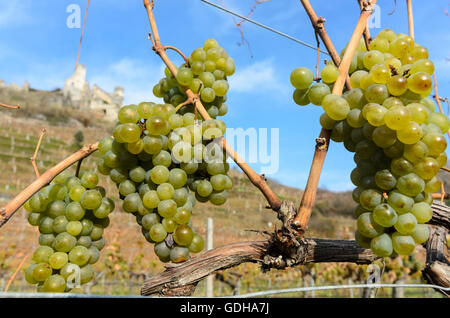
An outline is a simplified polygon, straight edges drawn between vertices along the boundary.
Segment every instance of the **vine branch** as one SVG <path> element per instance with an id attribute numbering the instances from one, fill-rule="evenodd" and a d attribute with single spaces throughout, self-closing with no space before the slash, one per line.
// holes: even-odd
<path id="1" fill-rule="evenodd" d="M 35 161 L 36 161 L 37 155 L 40 148 L 41 143 L 44 135 L 46 131 L 46 128 L 43 128 L 37 144 L 34 154 L 30 159 L 32 165 L 37 179 L 38 178 L 41 177 L 40 176 L 38 168 Z"/>
<path id="2" fill-rule="evenodd" d="M 298 212 L 293 221 L 293 226 L 303 235 L 305 231 L 311 214 L 315 199 L 321 172 L 328 149 L 331 135 L 331 131 L 322 129 L 319 136 L 316 140 L 316 146 L 308 180 L 305 188 Z M 345 82 L 348 77 L 348 71 L 353 57 L 365 28 L 368 20 L 377 1 L 373 0 L 361 11 L 360 17 L 345 51 L 343 58 L 339 65 L 339 75 L 333 87 L 332 94 L 341 95 Z M 314 26 L 317 21 L 316 16 L 308 0 L 300 0 L 311 19 Z M 328 38 L 327 50 L 334 48 Z M 334 51 L 328 51 L 332 57 L 338 54 Z"/>
<path id="3" fill-rule="evenodd" d="M 281 205 L 281 202 L 277 195 L 273 192 L 267 184 L 265 178 L 254 171 L 231 147 L 227 142 L 223 136 L 220 141 L 220 143 L 223 148 L 242 170 L 253 184 L 260 190 L 267 200 L 270 206 L 274 211 L 278 211 Z M 174 76 L 175 78 L 177 74 L 177 69 L 165 52 L 165 47 L 161 43 L 153 11 L 154 3 L 148 0 L 144 0 L 144 5 L 147 12 L 153 36 L 153 41 L 154 45 L 153 49 L 160 57 Z M 201 102 L 199 98 L 195 98 L 196 94 L 186 87 L 183 87 L 189 100 L 190 97 L 193 101 L 194 106 L 205 120 L 209 120 L 211 118 Z"/>
<path id="4" fill-rule="evenodd" d="M 90 144 L 83 147 L 48 170 L 22 191 L 7 204 L 7 205 L 0 209 L 0 227 L 2 227 L 12 216 L 28 199 L 42 188 L 51 182 L 53 178 L 76 162 L 83 158 L 87 157 L 97 150 L 98 150 L 98 143 Z"/>
<path id="5" fill-rule="evenodd" d="M 2 103 L 0 103 L 0 106 L 7 108 L 14 109 L 20 109 L 20 105 L 19 104 L 17 105 L 10 105 Z"/>
<path id="6" fill-rule="evenodd" d="M 406 0 L 407 6 L 408 19 L 408 23 L 409 35 L 411 36 L 413 40 L 415 39 L 414 30 L 413 12 L 412 7 L 412 1 L 410 0 Z"/>

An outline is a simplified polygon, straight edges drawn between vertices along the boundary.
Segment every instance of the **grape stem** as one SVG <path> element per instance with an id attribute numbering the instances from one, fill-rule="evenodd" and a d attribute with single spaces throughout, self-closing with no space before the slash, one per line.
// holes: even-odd
<path id="1" fill-rule="evenodd" d="M 329 146 L 331 131 L 322 129 L 319 136 L 316 140 L 315 150 L 309 176 L 297 214 L 293 220 L 292 224 L 298 232 L 298 235 L 303 236 L 306 230 L 315 200 L 317 190 L 320 177 L 324 162 Z M 345 51 L 342 61 L 335 65 L 339 65 L 339 75 L 333 87 L 332 94 L 341 95 L 345 82 L 348 77 L 348 71 L 353 57 L 365 28 L 368 20 L 377 1 L 373 0 L 361 11 L 360 17 Z M 316 25 L 318 19 L 308 0 L 301 0 L 304 7 L 314 26 Z M 333 60 L 337 54 L 332 43 L 326 35 L 326 42 L 322 39 Z M 322 27 L 323 32 L 318 34 L 327 34 Z"/>
<path id="2" fill-rule="evenodd" d="M 409 34 L 412 38 L 414 41 L 414 26 L 413 15 L 412 4 L 411 0 L 406 0 L 407 6 L 408 20 L 408 24 Z"/>
<path id="3" fill-rule="evenodd" d="M 2 103 L 0 103 L 0 106 L 7 108 L 14 109 L 20 109 L 20 105 L 19 104 L 14 106 L 15 105 L 10 105 Z"/>
<path id="4" fill-rule="evenodd" d="M 366 26 L 364 30 L 363 35 L 365 43 L 366 49 L 369 50 L 369 46 L 371 39 L 370 31 L 369 30 L 368 23 L 366 23 Z M 365 5 L 368 3 L 363 0 L 357 0 L 359 4 L 361 11 L 363 10 Z"/>
<path id="5" fill-rule="evenodd" d="M 220 143 L 222 147 L 247 176 L 252 183 L 260 190 L 267 200 L 273 211 L 278 211 L 281 205 L 281 202 L 277 195 L 273 192 L 267 184 L 265 178 L 256 173 L 228 144 L 224 137 L 221 137 Z M 146 9 L 148 16 L 152 33 L 153 50 L 159 55 L 162 60 L 166 65 L 174 77 L 176 78 L 177 74 L 177 69 L 165 52 L 165 47 L 161 43 L 153 11 L 154 2 L 149 0 L 144 0 L 144 5 Z M 188 99 L 192 100 L 195 108 L 205 120 L 210 120 L 211 118 L 198 97 L 192 90 L 186 87 L 183 87 Z"/>
<path id="6" fill-rule="evenodd" d="M 51 182 L 56 176 L 76 162 L 83 158 L 87 157 L 97 150 L 98 150 L 98 143 L 93 144 L 89 144 L 83 147 L 79 150 L 49 169 L 28 186 L 15 197 L 4 207 L 0 209 L 0 227 L 7 223 L 14 213 L 32 196 L 42 188 Z"/>
<path id="7" fill-rule="evenodd" d="M 189 66 L 189 61 L 187 57 L 177 48 L 173 46 L 164 46 L 165 51 L 166 50 L 170 49 L 175 51 L 181 55 L 184 60 L 186 65 Z"/>
<path id="8" fill-rule="evenodd" d="M 81 165 L 84 158 L 82 158 L 77 162 L 77 166 L 75 175 L 78 179 L 79 176 Z"/>
<path id="9" fill-rule="evenodd" d="M 437 80 L 436 75 L 437 74 L 433 73 L 434 87 L 435 95 L 434 97 L 437 103 L 441 113 L 445 115 L 444 111 L 441 104 L 441 98 L 439 97 L 438 90 L 438 84 Z M 450 138 L 450 131 L 447 132 Z"/>
<path id="10" fill-rule="evenodd" d="M 37 144 L 34 154 L 30 159 L 32 165 L 37 179 L 38 178 L 40 177 L 40 174 L 37 166 L 35 160 L 36 162 L 37 155 L 40 148 L 41 143 L 44 135 L 46 131 L 46 128 L 43 128 Z"/>

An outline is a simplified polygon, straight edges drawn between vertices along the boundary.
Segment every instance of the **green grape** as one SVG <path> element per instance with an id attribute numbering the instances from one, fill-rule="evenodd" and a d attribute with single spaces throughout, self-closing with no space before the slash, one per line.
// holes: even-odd
<path id="1" fill-rule="evenodd" d="M 180 141 L 175 144 L 172 148 L 172 157 L 179 163 L 183 162 L 186 163 L 191 161 L 192 159 L 192 150 L 193 150 L 192 146 L 190 142 L 182 141 Z M 212 130 L 214 129 L 208 129 L 210 130 L 206 132 L 205 138 L 209 139 L 211 139 L 206 137 L 206 136 L 215 138 L 215 136 L 207 135 L 212 133 L 213 134 L 218 132 L 219 130 L 218 129 L 214 131 Z M 221 136 L 221 132 L 220 134 L 219 138 Z"/>
<path id="2" fill-rule="evenodd" d="M 162 262 L 166 262 L 170 261 L 170 254 L 171 250 L 164 241 L 160 243 L 154 245 L 154 251 L 155 253 Z"/>
<path id="3" fill-rule="evenodd" d="M 433 193 L 439 191 L 441 187 L 441 180 L 439 180 L 436 176 L 431 179 L 427 181 L 426 180 L 424 192 L 425 191 L 427 193 Z"/>
<path id="4" fill-rule="evenodd" d="M 409 112 L 407 108 L 403 106 L 395 106 L 391 108 L 385 113 L 384 120 L 386 124 L 390 129 L 397 130 L 404 129 L 408 127 L 410 120 L 410 116 Z"/>
<path id="5" fill-rule="evenodd" d="M 189 251 L 193 253 L 198 253 L 203 250 L 204 246 L 204 241 L 202 237 L 199 234 L 195 233 L 194 232 L 192 240 L 188 247 Z"/>
<path id="6" fill-rule="evenodd" d="M 139 204 L 142 202 L 140 197 L 138 193 L 134 192 L 127 194 L 123 202 L 122 207 L 125 212 L 132 213 L 137 212 L 139 208 Z"/>
<path id="7" fill-rule="evenodd" d="M 414 168 L 414 172 L 420 177 L 425 180 L 429 180 L 433 178 L 438 172 L 440 168 L 437 160 L 431 157 L 426 157 L 426 158 L 419 162 L 415 164 Z"/>
<path id="8" fill-rule="evenodd" d="M 41 234 L 38 240 L 40 245 L 43 246 L 53 246 L 53 241 L 54 243 L 55 238 L 54 234 Z"/>
<path id="9" fill-rule="evenodd" d="M 371 213 L 363 213 L 358 217 L 357 222 L 357 228 L 359 232 L 360 233 L 364 236 L 368 238 L 373 238 L 382 234 L 384 231 L 383 227 L 377 224 L 374 220 Z"/>
<path id="10" fill-rule="evenodd" d="M 397 182 L 397 180 L 390 170 L 386 169 L 378 171 L 375 175 L 375 182 L 378 187 L 384 190 L 390 190 L 394 188 Z"/>
<path id="11" fill-rule="evenodd" d="M 71 221 L 67 223 L 66 228 L 67 233 L 73 236 L 78 236 L 81 232 L 83 227 L 80 221 Z"/>
<path id="12" fill-rule="evenodd" d="M 209 196 L 208 198 L 211 203 L 215 205 L 221 205 L 225 203 L 227 199 L 227 192 L 225 191 L 221 191 L 219 192 L 212 192 Z"/>
<path id="13" fill-rule="evenodd" d="M 89 250 L 86 247 L 82 246 L 75 246 L 69 253 L 68 258 L 69 256 L 69 261 L 74 264 L 79 265 L 80 267 L 88 263 L 90 256 Z"/>
<path id="14" fill-rule="evenodd" d="M 401 75 L 396 75 L 390 78 L 389 78 L 387 82 L 386 81 L 387 88 L 390 94 L 395 96 L 399 96 L 403 94 L 407 91 L 408 87 L 407 79 Z"/>
<path id="15" fill-rule="evenodd" d="M 155 104 L 151 102 L 141 102 L 138 106 L 137 110 L 140 118 L 145 119 L 146 119 L 150 118 L 153 110 L 153 107 Z"/>
<path id="16" fill-rule="evenodd" d="M 207 197 L 212 193 L 213 189 L 213 188 L 210 182 L 206 180 L 201 180 L 197 186 L 196 191 L 199 195 L 203 197 Z"/>
<path id="17" fill-rule="evenodd" d="M 431 112 L 434 112 L 436 105 L 432 99 L 428 97 L 421 99 L 420 102 L 421 104 L 426 106 Z"/>
<path id="18" fill-rule="evenodd" d="M 158 224 L 154 224 L 149 231 L 149 235 L 151 239 L 155 242 L 161 242 L 164 240 L 167 235 L 167 233 L 161 223 L 156 223 Z"/>
<path id="19" fill-rule="evenodd" d="M 363 106 L 367 103 L 364 96 L 364 92 L 359 88 L 354 88 L 350 90 L 343 93 L 342 97 L 344 97 L 347 101 L 351 109 L 357 108 L 362 110 Z"/>
<path id="20" fill-rule="evenodd" d="M 176 214 L 177 210 L 177 205 L 175 201 L 171 199 L 167 199 L 169 200 L 164 200 L 159 203 L 157 208 L 158 210 L 158 214 L 163 217 L 166 218 L 171 218 Z"/>
<path id="21" fill-rule="evenodd" d="M 175 221 L 174 219 L 170 218 L 164 218 L 161 223 L 167 233 L 173 233 L 178 225 Z"/>
<path id="22" fill-rule="evenodd" d="M 363 108 L 362 112 L 363 116 L 371 125 L 376 127 L 384 125 L 384 117 L 387 111 L 388 110 L 384 107 L 378 104 L 374 103 L 367 103 Z"/>
<path id="23" fill-rule="evenodd" d="M 53 219 L 45 216 L 40 220 L 39 227 L 39 232 L 45 234 L 51 234 L 53 231 Z"/>
<path id="24" fill-rule="evenodd" d="M 159 116 L 153 116 L 146 120 L 146 128 L 150 135 L 167 135 L 170 131 L 170 126 L 168 122 L 163 118 Z"/>
<path id="25" fill-rule="evenodd" d="M 369 70 L 375 65 L 378 64 L 382 64 L 384 60 L 384 56 L 382 52 L 375 50 L 370 50 L 372 51 L 368 51 L 367 54 L 364 55 L 363 60 L 364 67 Z"/>
<path id="26" fill-rule="evenodd" d="M 129 175 L 130 179 L 134 182 L 139 183 L 143 181 L 144 181 L 146 171 L 141 167 L 139 166 L 136 167 L 130 170 Z"/>
<path id="27" fill-rule="evenodd" d="M 100 257 L 100 253 L 98 249 L 94 246 L 92 246 L 88 248 L 89 258 L 88 264 L 93 264 L 97 262 L 98 261 Z"/>
<path id="28" fill-rule="evenodd" d="M 160 200 L 168 200 L 172 198 L 174 194 L 174 188 L 172 184 L 168 183 L 163 183 L 157 186 L 157 194 Z"/>
<path id="29" fill-rule="evenodd" d="M 216 95 L 214 89 L 209 87 L 206 87 L 201 90 L 201 95 L 200 93 L 201 100 L 207 103 L 209 103 L 213 102 L 216 97 Z"/>
<path id="30" fill-rule="evenodd" d="M 384 125 L 382 126 L 376 127 L 372 135 L 373 142 L 378 146 L 382 148 L 386 148 L 391 146 L 394 145 L 397 140 L 395 131 L 391 129 Z"/>
<path id="31" fill-rule="evenodd" d="M 414 59 L 417 60 L 423 59 L 427 59 L 429 54 L 427 49 L 424 47 L 420 46 L 416 43 L 415 42 L 415 46 L 411 52 L 410 52 Z"/>
<path id="32" fill-rule="evenodd" d="M 142 227 L 147 230 L 150 230 L 153 225 L 161 223 L 160 222 L 160 217 L 158 214 L 154 213 L 150 213 L 143 216 L 141 221 L 142 223 Z"/>
<path id="33" fill-rule="evenodd" d="M 204 51 L 206 50 L 212 47 L 218 47 L 218 44 L 216 40 L 210 39 L 205 42 L 205 46 L 205 50 L 203 48 L 198 48 L 193 51 L 190 57 L 195 61 L 205 61 L 206 59 L 206 52 Z"/>
<path id="34" fill-rule="evenodd" d="M 81 284 L 85 284 L 92 280 L 94 276 L 94 269 L 92 265 L 88 264 L 84 265 L 86 266 L 81 267 L 80 272 L 80 280 Z"/>
<path id="35" fill-rule="evenodd" d="M 350 110 L 350 107 L 345 99 L 337 95 L 332 94 L 328 94 L 330 95 L 325 96 L 322 102 L 322 106 L 325 111 L 330 118 L 334 120 L 342 120 L 346 118 Z"/>
<path id="36" fill-rule="evenodd" d="M 169 152 L 165 151 L 166 150 L 161 150 L 158 154 L 153 156 L 152 158 L 152 162 L 154 166 L 160 165 L 168 168 L 171 164 L 172 162 L 172 158 Z"/>
<path id="37" fill-rule="evenodd" d="M 228 82 L 225 80 L 217 80 L 213 83 L 212 88 L 215 92 L 215 96 L 224 96 L 227 92 L 229 88 Z"/>
<path id="38" fill-rule="evenodd" d="M 433 62 L 427 59 L 418 59 L 420 60 L 416 60 L 412 65 L 410 71 L 411 74 L 422 72 L 428 73 L 429 75 L 433 75 L 435 68 Z"/>
<path id="39" fill-rule="evenodd" d="M 400 69 L 402 65 L 401 61 L 399 59 L 392 56 L 384 60 L 384 65 L 388 67 L 391 71 L 393 69 L 398 72 Z"/>
<path id="40" fill-rule="evenodd" d="M 399 191 L 403 194 L 410 196 L 415 196 L 422 192 L 425 188 L 425 184 L 424 180 L 420 178 L 417 174 L 413 173 L 409 173 L 400 177 L 397 182 L 397 187 Z"/>
<path id="41" fill-rule="evenodd" d="M 51 267 L 51 268 L 56 270 L 60 269 L 66 265 L 68 261 L 68 256 L 66 253 L 62 252 L 54 252 L 56 253 L 51 254 L 48 259 L 48 262 Z"/>
<path id="42" fill-rule="evenodd" d="M 402 143 L 407 144 L 412 144 L 416 143 L 421 139 L 423 135 L 423 131 L 421 127 L 421 126 L 414 122 L 409 122 L 407 126 L 406 127 L 399 130 L 397 130 L 397 137 Z"/>
<path id="43" fill-rule="evenodd" d="M 373 189 L 368 189 L 363 191 L 362 190 L 360 197 L 360 203 L 362 207 L 370 211 L 374 209 L 377 205 L 381 204 L 382 199 L 382 195 L 381 192 Z"/>
<path id="44" fill-rule="evenodd" d="M 404 235 L 408 235 L 413 233 L 417 224 L 417 220 L 413 214 L 411 213 L 406 213 L 399 215 L 398 219 L 395 225 L 394 226 L 396 230 L 400 233 Z"/>
<path id="45" fill-rule="evenodd" d="M 76 244 L 77 243 L 77 239 L 73 236 L 67 233 L 68 232 L 64 232 L 59 234 L 55 237 L 55 239 L 53 245 L 55 250 L 59 252 L 69 252 Z"/>
<path id="46" fill-rule="evenodd" d="M 65 215 L 68 221 L 76 221 L 80 220 L 84 217 L 85 213 L 85 209 L 83 208 L 79 202 L 70 202 L 66 207 L 65 211 Z"/>
<path id="47" fill-rule="evenodd" d="M 373 211 L 372 216 L 375 222 L 380 225 L 387 228 L 391 227 L 396 223 L 398 219 L 398 215 L 395 211 L 389 204 L 384 203 L 375 207 Z"/>
<path id="48" fill-rule="evenodd" d="M 120 108 L 120 110 L 118 114 L 118 118 L 121 124 L 129 123 L 136 124 L 139 120 L 139 114 L 136 105 L 128 105 Z"/>
<path id="49" fill-rule="evenodd" d="M 409 145 L 405 145 L 404 149 L 404 153 L 403 155 L 406 159 L 415 164 L 425 159 L 426 156 L 428 155 L 429 149 L 426 144 L 421 141 L 418 141 L 417 143 Z"/>
<path id="50" fill-rule="evenodd" d="M 190 68 L 184 67 L 182 67 L 178 69 L 178 70 L 176 78 L 179 83 L 184 86 L 189 86 L 191 83 L 193 79 L 193 73 Z"/>
<path id="51" fill-rule="evenodd" d="M 323 98 L 327 95 L 331 93 L 331 92 L 330 88 L 326 85 L 322 83 L 316 83 L 311 86 L 307 92 L 307 95 L 310 102 L 315 105 L 319 106 L 322 104 Z"/>
<path id="52" fill-rule="evenodd" d="M 145 207 L 149 209 L 157 208 L 160 201 L 159 197 L 156 191 L 152 190 L 151 190 L 147 192 L 146 192 L 142 199 L 142 201 Z"/>
<path id="53" fill-rule="evenodd" d="M 334 83 L 337 79 L 339 75 L 339 71 L 337 67 L 330 63 L 331 64 L 328 64 L 321 70 L 320 75 L 322 82 L 329 84 L 330 83 Z"/>
<path id="54" fill-rule="evenodd" d="M 385 84 L 373 84 L 369 86 L 368 86 L 364 94 L 365 97 L 368 102 L 382 104 L 386 98 L 387 99 L 389 97 L 389 93 Z"/>
<path id="55" fill-rule="evenodd" d="M 384 154 L 388 157 L 391 158 L 398 158 L 403 155 L 404 147 L 403 143 L 402 143 L 397 140 L 396 141 L 392 146 L 383 149 Z"/>
<path id="56" fill-rule="evenodd" d="M 211 72 L 207 71 L 202 73 L 198 76 L 198 79 L 202 82 L 204 87 L 207 88 L 211 88 L 215 81 L 215 77 L 214 76 Z"/>
<path id="57" fill-rule="evenodd" d="M 430 112 L 425 106 L 419 103 L 411 103 L 406 106 L 410 114 L 411 118 L 411 120 L 419 124 L 425 123 L 428 119 Z"/>
<path id="58" fill-rule="evenodd" d="M 429 152 L 428 154 L 432 157 L 439 157 L 445 150 L 447 146 L 447 142 L 444 136 L 443 136 L 439 134 L 432 133 L 428 133 L 423 137 L 422 142 L 428 146 Z"/>
<path id="59" fill-rule="evenodd" d="M 171 249 L 170 256 L 170 260 L 174 263 L 179 263 L 187 261 L 189 258 L 189 250 L 190 249 L 177 246 Z"/>
<path id="60" fill-rule="evenodd" d="M 125 123 L 127 124 L 122 124 L 121 127 L 120 131 L 118 132 L 120 135 L 120 139 L 124 142 L 129 143 L 133 143 L 137 142 L 140 138 L 141 132 L 141 128 L 137 124 L 129 123 Z"/>
<path id="61" fill-rule="evenodd" d="M 173 235 L 174 240 L 178 245 L 183 246 L 189 246 L 191 243 L 193 238 L 193 234 L 194 234 L 191 228 L 187 225 L 181 225 L 179 226 L 178 226 Z"/>
<path id="62" fill-rule="evenodd" d="M 86 188 L 82 187 L 84 186 L 78 185 L 80 186 L 75 186 L 70 189 L 69 194 L 70 199 L 77 202 L 80 202 L 82 195 L 86 192 Z"/>
<path id="63" fill-rule="evenodd" d="M 408 174 L 414 171 L 414 167 L 413 164 L 406 159 L 402 157 L 392 160 L 391 165 L 391 170 L 394 175 L 398 177 Z"/>
<path id="64" fill-rule="evenodd" d="M 35 251 L 32 258 L 34 262 L 39 263 L 48 263 L 49 258 L 54 252 L 52 248 L 48 246 L 39 246 Z"/>
<path id="65" fill-rule="evenodd" d="M 311 85 L 314 78 L 313 73 L 308 69 L 304 67 L 300 67 L 293 70 L 290 76 L 290 81 L 293 86 L 298 89 L 305 89 L 309 87 Z"/>
<path id="66" fill-rule="evenodd" d="M 88 219 L 84 219 L 80 221 L 82 222 L 83 228 L 80 234 L 82 236 L 90 235 L 92 231 L 93 227 L 94 226 L 92 221 Z"/>
<path id="67" fill-rule="evenodd" d="M 329 130 L 333 129 L 333 128 L 336 123 L 336 121 L 332 119 L 324 112 L 320 117 L 320 123 L 323 128 Z"/>
<path id="68" fill-rule="evenodd" d="M 360 88 L 360 82 L 362 78 L 363 77 L 369 74 L 367 73 L 369 72 L 362 70 L 358 70 L 354 72 L 353 72 L 350 77 L 350 83 L 353 89 Z"/>
<path id="69" fill-rule="evenodd" d="M 392 241 L 389 235 L 385 233 L 376 237 L 371 240 L 370 247 L 374 254 L 380 257 L 386 257 L 391 255 L 393 251 L 393 246 Z"/>
<path id="70" fill-rule="evenodd" d="M 44 281 L 49 277 L 51 276 L 52 272 L 52 270 L 50 266 L 46 263 L 39 263 L 34 266 L 33 265 L 32 277 L 35 281 L 39 282 L 43 282 Z"/>
<path id="71" fill-rule="evenodd" d="M 360 158 L 365 159 L 370 159 L 377 149 L 375 144 L 371 141 L 367 140 L 364 140 L 358 143 L 357 143 L 355 148 L 355 152 Z"/>
<path id="72" fill-rule="evenodd" d="M 372 51 L 376 50 L 384 53 L 389 51 L 389 41 L 385 38 L 384 38 L 377 36 L 374 40 L 370 42 L 369 47 L 370 50 Z"/>
<path id="73" fill-rule="evenodd" d="M 370 69 L 370 73 L 374 82 L 380 84 L 386 84 L 390 78 L 391 77 L 391 73 L 388 67 L 387 67 L 383 64 L 376 64 Z"/>
<path id="74" fill-rule="evenodd" d="M 82 195 L 80 201 L 80 203 L 83 208 L 92 210 L 96 209 L 101 206 L 102 201 L 102 197 L 100 193 L 96 190 L 86 190 Z"/>
<path id="75" fill-rule="evenodd" d="M 63 201 L 57 200 L 58 201 L 54 201 L 49 204 L 47 210 L 47 215 L 52 218 L 55 218 L 59 216 L 64 215 L 65 211 L 65 204 Z"/>
<path id="76" fill-rule="evenodd" d="M 104 245 L 105 247 L 105 242 L 104 238 L 102 238 L 98 240 L 92 242 L 92 246 L 94 246 L 99 250 L 103 249 Z"/>
<path id="77" fill-rule="evenodd" d="M 420 203 L 415 203 L 411 211 L 411 212 L 416 218 L 418 223 L 422 224 L 426 223 L 431 220 L 432 216 L 432 210 L 430 205 L 425 202 L 418 202 Z"/>
<path id="78" fill-rule="evenodd" d="M 182 187 L 186 184 L 187 180 L 187 175 L 185 171 L 181 169 L 177 168 L 173 168 L 175 169 L 171 169 L 169 173 L 169 183 L 174 187 L 172 188 L 178 189 Z"/>
<path id="79" fill-rule="evenodd" d="M 415 229 L 414 231 L 411 235 L 414 240 L 415 243 L 418 244 L 422 244 L 426 242 L 428 240 L 429 236 L 429 230 L 428 225 L 424 224 L 417 224 Z"/>
<path id="80" fill-rule="evenodd" d="M 151 169 L 150 176 L 152 182 L 156 184 L 161 184 L 167 182 L 169 178 L 169 171 L 167 167 L 160 165 L 158 165 Z"/>
<path id="81" fill-rule="evenodd" d="M 308 95 L 309 95 L 309 89 L 295 89 L 293 93 L 293 99 L 296 104 L 302 106 L 308 105 L 310 102 Z"/>
<path id="82" fill-rule="evenodd" d="M 418 72 L 413 74 L 408 78 L 408 89 L 417 94 L 424 95 L 426 96 L 430 94 L 432 90 L 432 81 L 431 77 L 428 73 L 422 72 Z"/>
<path id="83" fill-rule="evenodd" d="M 390 53 L 394 55 L 395 57 L 400 58 L 407 54 L 410 48 L 410 46 L 408 42 L 405 39 L 401 38 L 397 38 L 390 43 L 389 52 Z"/>
<path id="84" fill-rule="evenodd" d="M 366 122 L 366 121 L 363 116 L 361 110 L 357 108 L 354 108 L 350 110 L 347 116 L 346 120 L 349 125 L 354 128 L 359 128 L 363 126 Z"/>
<path id="85" fill-rule="evenodd" d="M 91 189 L 96 187 L 98 183 L 98 178 L 97 174 L 90 172 L 85 172 L 80 179 L 81 183 L 82 186 L 86 188 Z"/>
<path id="86" fill-rule="evenodd" d="M 357 230 L 355 232 L 355 239 L 359 246 L 363 248 L 370 248 L 371 239 L 364 236 Z"/>
<path id="87" fill-rule="evenodd" d="M 29 224 L 33 226 L 38 226 L 42 217 L 42 214 L 38 213 L 33 213 L 33 212 L 29 214 L 27 219 Z"/>
<path id="88" fill-rule="evenodd" d="M 87 248 L 91 247 L 92 243 L 92 238 L 91 240 L 90 236 L 81 236 L 78 238 L 77 245 L 86 247 Z"/>
<path id="89" fill-rule="evenodd" d="M 160 136 L 146 136 L 142 139 L 143 145 L 143 149 L 146 153 L 154 155 L 159 153 L 162 149 L 162 140 Z"/>
<path id="90" fill-rule="evenodd" d="M 439 113 L 435 113 L 435 112 L 431 114 L 430 122 L 438 126 L 443 134 L 448 132 L 450 128 L 450 120 L 446 115 Z"/>
<path id="91" fill-rule="evenodd" d="M 409 212 L 412 208 L 414 204 L 414 200 L 410 197 L 403 194 L 396 190 L 389 192 L 387 204 L 388 203 L 392 208 L 394 208 L 397 213 L 401 214 Z"/>

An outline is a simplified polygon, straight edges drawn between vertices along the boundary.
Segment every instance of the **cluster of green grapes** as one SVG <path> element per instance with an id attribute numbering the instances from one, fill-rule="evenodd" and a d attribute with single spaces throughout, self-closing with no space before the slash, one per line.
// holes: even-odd
<path id="1" fill-rule="evenodd" d="M 103 236 L 103 231 L 109 224 L 109 215 L 114 209 L 114 202 L 109 198 L 105 197 L 105 189 L 98 185 L 98 175 L 91 172 L 85 172 L 81 177 L 71 176 L 66 171 L 56 176 L 51 183 L 32 196 L 23 206 L 29 212 L 28 221 L 31 225 L 38 227 L 40 233 L 39 240 L 40 247 L 36 249 L 32 257 L 33 263 L 24 270 L 25 280 L 31 284 L 37 284 L 38 291 L 47 292 L 67 292 L 74 288 L 91 281 L 94 276 L 94 269 L 92 265 L 98 261 L 101 249 L 106 245 Z"/>
<path id="2" fill-rule="evenodd" d="M 155 87 L 154 92 L 157 97 L 164 97 L 165 104 L 157 104 L 150 102 L 143 102 L 138 105 L 128 105 L 121 108 L 118 115 L 118 123 L 113 132 L 113 137 L 105 137 L 99 141 L 99 152 L 103 155 L 98 164 L 98 172 L 110 176 L 111 180 L 117 184 L 120 195 L 123 200 L 123 211 L 134 214 L 146 240 L 154 245 L 155 252 L 161 261 L 183 262 L 189 258 L 189 252 L 198 253 L 204 248 L 204 242 L 201 236 L 192 230 L 191 213 L 196 201 L 204 202 L 208 201 L 216 205 L 224 204 L 227 198 L 226 190 L 233 188 L 232 180 L 227 175 L 229 168 L 226 154 L 220 146 L 220 139 L 226 131 L 225 123 L 215 117 L 226 113 L 225 99 L 228 86 L 225 76 L 234 73 L 234 63 L 214 39 L 206 40 L 204 47 L 196 49 L 189 58 L 190 66 L 179 67 L 176 79 L 166 72 L 167 77 L 162 79 Z M 199 120 L 192 105 L 186 105 L 178 110 L 170 103 L 177 104 L 186 100 L 183 87 L 190 87 L 195 92 L 200 90 L 201 99 L 205 101 L 212 119 L 206 120 Z"/>
<path id="3" fill-rule="evenodd" d="M 227 113 L 228 109 L 225 103 L 227 98 L 226 94 L 229 88 L 227 77 L 233 75 L 235 71 L 235 66 L 234 61 L 227 53 L 224 48 L 220 47 L 217 41 L 213 39 L 208 39 L 203 46 L 196 49 L 192 52 L 188 59 L 190 65 L 182 64 L 177 71 L 177 77 L 175 78 L 167 67 L 165 69 L 165 77 L 160 80 L 153 88 L 153 94 L 159 98 L 163 98 L 165 103 L 174 105 L 178 105 L 184 102 L 187 98 L 183 86 L 192 90 L 192 92 L 200 94 L 200 98 L 210 117 L 214 119 L 218 116 L 223 116 Z M 194 105 L 186 105 L 181 108 L 179 114 L 194 113 Z"/>
<path id="4" fill-rule="evenodd" d="M 319 119 L 323 128 L 331 131 L 331 139 L 336 142 L 343 142 L 346 149 L 354 154 L 355 168 L 351 174 L 351 180 L 356 187 L 352 197 L 358 204 L 355 210 L 357 221 L 356 241 L 363 247 L 370 247 L 376 255 L 385 257 L 393 254 L 408 255 L 412 253 L 416 245 L 426 242 L 429 236 L 428 227 L 424 224 L 432 218 L 432 193 L 440 190 L 441 182 L 436 174 L 447 162 L 445 133 L 450 129 L 449 117 L 435 111 L 435 103 L 428 96 L 432 89 L 433 62 L 429 60 L 427 49 L 414 42 L 411 37 L 387 29 L 380 32 L 371 43 L 368 52 L 362 40 L 349 69 L 352 89 L 346 91 L 340 96 L 331 93 L 330 87 L 338 78 L 338 70 L 331 62 L 321 70 L 321 83 L 313 83 L 313 73 L 305 68 L 298 68 L 291 73 L 291 82 L 295 88 L 294 101 L 300 105 L 312 104 L 322 106 L 324 112 Z"/>

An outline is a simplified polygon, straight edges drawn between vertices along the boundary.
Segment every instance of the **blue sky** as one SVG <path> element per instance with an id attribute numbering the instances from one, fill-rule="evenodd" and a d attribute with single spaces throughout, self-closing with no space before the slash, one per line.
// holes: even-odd
<path id="1" fill-rule="evenodd" d="M 278 172 L 268 176 L 288 185 L 303 188 L 308 176 L 315 140 L 320 130 L 318 119 L 322 110 L 315 106 L 299 107 L 290 99 L 293 90 L 289 82 L 289 74 L 295 67 L 304 66 L 315 69 L 315 51 L 248 23 L 244 23 L 244 33 L 253 53 L 252 58 L 247 47 L 238 45 L 240 38 L 239 30 L 234 26 L 232 17 L 197 0 L 156 0 L 155 14 L 163 44 L 176 46 L 187 54 L 211 37 L 216 38 L 235 60 L 237 72 L 230 79 L 231 87 L 228 98 L 229 113 L 223 118 L 229 127 L 280 128 L 280 160 Z M 67 7 L 71 4 L 80 4 L 82 18 L 88 0 L 19 0 L 9 0 L 0 2 L 0 79 L 21 84 L 27 79 L 33 88 L 48 89 L 63 87 L 65 78 L 71 75 L 74 68 L 81 29 L 66 27 Z M 108 90 L 118 85 L 125 86 L 125 102 L 132 103 L 154 99 L 150 91 L 162 75 L 162 62 L 151 50 L 147 35 L 150 28 L 141 0 L 91 0 L 80 62 L 86 65 L 88 81 Z M 444 13 L 450 6 L 449 0 L 413 1 L 416 40 L 430 51 L 430 57 L 436 65 L 440 96 L 448 96 L 450 85 L 450 45 L 450 18 Z M 251 18 L 312 44 L 316 43 L 309 20 L 298 0 L 272 0 L 259 5 Z M 339 52 L 350 38 L 360 11 L 354 0 L 326 1 L 310 0 L 318 15 L 326 18 L 326 29 Z M 349 175 L 354 166 L 351 154 L 340 144 L 332 143 L 323 170 L 320 186 L 335 191 L 353 189 Z M 397 1 L 396 13 L 388 15 L 394 8 L 394 1 L 380 0 L 380 28 L 372 28 L 371 33 L 375 35 L 383 28 L 390 28 L 398 32 L 408 32 L 405 1 Z M 246 15 L 255 0 L 212 0 L 217 4 L 224 3 L 231 10 Z M 177 65 L 182 60 L 174 53 L 169 53 Z M 251 166 L 259 173 L 261 165 L 256 163 Z M 322 54 L 321 59 L 328 57 Z"/>

